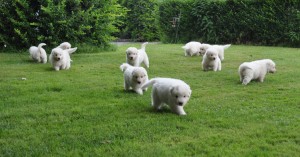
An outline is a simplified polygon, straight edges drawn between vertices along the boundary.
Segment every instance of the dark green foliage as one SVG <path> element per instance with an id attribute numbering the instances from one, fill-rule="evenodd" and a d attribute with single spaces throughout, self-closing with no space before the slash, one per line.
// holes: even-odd
<path id="1" fill-rule="evenodd" d="M 300 4 L 299 0 L 279 1 L 281 0 L 269 1 L 260 1 L 262 0 L 246 1 L 231 0 L 225 1 L 211 1 L 203 0 L 191 1 L 169 0 L 171 1 L 162 2 L 159 9 L 160 20 L 159 24 L 163 34 L 163 39 L 168 42 L 174 42 L 174 31 L 172 31 L 171 25 L 167 21 L 172 21 L 172 16 L 176 16 L 181 10 L 181 21 L 178 30 L 179 41 L 184 42 L 192 40 L 198 40 L 209 43 L 235 43 L 269 45 L 283 45 L 299 47 L 300 45 Z"/>
<path id="2" fill-rule="evenodd" d="M 17 1 L 4 1 L 0 3 L 0 12 L 2 13 L 0 16 L 1 23 L 0 24 L 0 40 L 1 48 L 4 44 L 10 47 L 25 48 L 31 45 L 36 45 L 41 42 L 45 42 L 48 46 L 55 46 L 61 42 L 66 41 L 78 43 L 82 43 L 87 42 L 102 47 L 108 46 L 110 41 L 115 38 L 111 34 L 119 30 L 115 27 L 118 23 L 117 16 L 124 16 L 124 10 L 121 6 L 117 4 L 116 0 L 112 0 L 108 1 L 104 0 L 94 0 L 90 1 L 86 0 L 63 0 L 59 1 L 55 0 L 34 0 L 30 1 L 22 0 Z"/>
<path id="3" fill-rule="evenodd" d="M 124 19 L 123 17 L 124 23 L 120 28 L 121 28 L 120 38 L 131 39 L 135 41 L 154 41 L 159 39 L 158 27 L 156 19 L 157 19 L 157 4 L 155 0 L 124 0 L 120 2 L 122 6 L 126 7 L 128 10 L 127 15 Z"/>

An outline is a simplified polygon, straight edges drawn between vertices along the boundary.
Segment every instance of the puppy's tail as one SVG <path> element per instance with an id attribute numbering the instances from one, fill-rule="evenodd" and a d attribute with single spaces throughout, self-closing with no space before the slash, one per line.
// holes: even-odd
<path id="1" fill-rule="evenodd" d="M 147 87 L 152 85 L 156 83 L 157 81 L 155 78 L 148 81 L 149 82 L 144 83 L 142 87 L 140 88 L 145 89 L 147 88 Z"/>
<path id="2" fill-rule="evenodd" d="M 230 44 L 226 44 L 228 45 L 223 45 L 224 50 L 230 47 L 232 45 Z"/>
<path id="3" fill-rule="evenodd" d="M 127 68 L 131 66 L 132 65 L 130 65 L 127 63 L 123 63 L 120 67 L 120 68 L 123 73 Z"/>
<path id="4" fill-rule="evenodd" d="M 44 46 L 47 44 L 43 43 L 41 43 L 38 45 L 38 49 L 41 54 L 42 50 L 41 52 L 42 46 Z"/>
<path id="5" fill-rule="evenodd" d="M 145 48 L 148 43 L 149 42 L 146 42 L 142 44 L 141 47 L 142 50 L 145 50 Z"/>

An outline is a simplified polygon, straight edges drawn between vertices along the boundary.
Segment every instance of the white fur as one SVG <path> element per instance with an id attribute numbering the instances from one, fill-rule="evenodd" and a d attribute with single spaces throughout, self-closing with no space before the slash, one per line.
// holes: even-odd
<path id="1" fill-rule="evenodd" d="M 62 43 L 58 46 L 58 47 L 64 50 L 66 49 L 70 49 L 71 48 L 71 44 L 68 42 L 64 42 Z"/>
<path id="2" fill-rule="evenodd" d="M 204 54 L 200 54 L 200 49 L 201 43 L 199 42 L 192 41 L 187 43 L 186 42 L 185 46 L 181 47 L 185 50 L 185 56 L 197 56 L 202 55 Z"/>
<path id="3" fill-rule="evenodd" d="M 221 71 L 221 61 L 218 55 L 218 51 L 215 48 L 211 47 L 210 48 L 209 47 L 203 57 L 202 64 L 202 69 L 205 71 L 211 70 L 216 71 Z"/>
<path id="4" fill-rule="evenodd" d="M 246 85 L 252 80 L 257 80 L 261 82 L 263 82 L 265 77 L 267 73 L 275 73 L 276 71 L 275 63 L 270 59 L 261 59 L 263 60 L 258 60 L 250 62 L 245 62 L 240 65 L 238 70 L 239 72 L 240 78 L 240 82 L 241 80 L 242 84 Z"/>
<path id="5" fill-rule="evenodd" d="M 187 85 L 184 81 L 176 79 L 168 78 L 154 78 L 149 81 L 142 86 L 142 89 L 146 88 L 151 85 L 153 85 L 152 92 L 152 105 L 156 110 L 160 110 L 163 104 L 167 104 L 173 112 L 179 115 L 186 115 L 186 114 L 183 108 L 186 105 L 190 98 L 192 92 L 189 85 Z"/>
<path id="6" fill-rule="evenodd" d="M 69 69 L 71 67 L 71 63 L 70 53 L 76 52 L 77 48 L 73 48 L 64 50 L 58 47 L 53 49 L 52 50 L 52 51 L 50 55 L 49 54 L 49 59 L 54 69 L 57 71 L 64 69 Z"/>
<path id="7" fill-rule="evenodd" d="M 200 54 L 203 55 L 205 54 L 208 48 L 212 47 L 216 49 L 218 53 L 218 55 L 221 61 L 225 60 L 224 59 L 224 50 L 230 47 L 231 45 L 232 44 L 222 45 L 215 45 L 205 44 L 201 44 L 200 49 Z"/>
<path id="8" fill-rule="evenodd" d="M 71 48 L 71 44 L 68 42 L 65 42 L 61 43 L 58 47 L 64 50 L 69 49 Z M 70 51 L 69 53 L 71 54 L 74 53 Z M 76 46 L 75 48 L 77 48 Z M 75 51 L 74 50 L 74 52 L 75 52 Z"/>
<path id="9" fill-rule="evenodd" d="M 120 67 L 120 68 L 124 75 L 124 86 L 125 90 L 129 90 L 132 89 L 137 93 L 141 95 L 143 95 L 143 91 L 141 88 L 144 83 L 148 81 L 148 75 L 146 69 L 142 67 L 134 67 L 126 63 L 123 63 Z M 147 88 L 143 90 L 146 91 L 147 89 Z"/>
<path id="10" fill-rule="evenodd" d="M 147 54 L 145 50 L 145 48 L 148 43 L 149 42 L 146 42 L 141 45 L 141 49 L 138 49 L 134 47 L 129 47 L 126 51 L 126 62 L 131 65 L 137 67 L 138 67 L 143 63 L 145 64 L 148 69 L 149 67 L 149 60 Z"/>
<path id="11" fill-rule="evenodd" d="M 46 51 L 41 47 L 47 44 L 43 43 L 41 43 L 37 46 L 39 47 L 33 46 L 32 46 L 29 48 L 30 58 L 38 62 L 39 63 L 45 63 L 43 64 L 47 63 L 47 56 Z"/>

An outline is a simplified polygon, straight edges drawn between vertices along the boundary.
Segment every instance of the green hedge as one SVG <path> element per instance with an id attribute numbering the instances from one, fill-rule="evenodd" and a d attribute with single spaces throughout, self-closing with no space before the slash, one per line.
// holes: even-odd
<path id="1" fill-rule="evenodd" d="M 181 12 L 180 24 L 178 27 L 178 42 L 186 42 L 192 40 L 197 40 L 208 43 L 228 43 L 247 44 L 272 45 L 282 45 L 300 47 L 300 4 L 299 0 L 289 0 L 285 1 L 277 0 L 251 0 L 253 1 L 246 0 L 242 1 L 238 0 L 218 1 L 197 0 L 195 1 L 170 0 L 162 2 L 159 8 L 160 22 L 160 27 L 163 34 L 163 41 L 168 42 L 173 42 L 176 34 L 169 21 L 171 21 L 173 16 L 178 16 L 179 12 Z"/>
<path id="2" fill-rule="evenodd" d="M 157 21 L 157 10 L 158 6 L 156 2 L 156 0 L 119 0 L 121 5 L 127 9 L 128 11 L 126 15 L 123 19 L 124 24 L 120 26 L 121 31 L 119 34 L 119 38 L 128 39 L 130 39 L 134 41 L 152 41 L 159 40 L 158 26 Z"/>
<path id="3" fill-rule="evenodd" d="M 125 15 L 125 10 L 118 4 L 116 0 L 36 0 L 15 0 L 11 1 L 2 1 L 0 4 L 0 21 L 1 19 L 0 28 L 0 45 L 7 45 L 8 47 L 25 48 L 43 42 L 50 46 L 55 46 L 64 41 L 80 43 L 90 43 L 102 47 L 108 46 L 110 41 L 113 39 L 112 33 L 117 32 L 118 17 Z"/>

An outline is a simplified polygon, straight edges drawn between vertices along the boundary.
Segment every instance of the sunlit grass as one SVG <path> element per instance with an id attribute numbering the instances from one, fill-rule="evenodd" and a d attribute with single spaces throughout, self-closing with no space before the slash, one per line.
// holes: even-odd
<path id="1" fill-rule="evenodd" d="M 132 46 L 140 47 L 139 43 L 121 46 L 114 52 L 91 53 L 81 52 L 86 50 L 97 51 L 91 48 L 82 48 L 72 55 L 72 65 L 70 70 L 55 72 L 49 64 L 39 64 L 29 61 L 28 53 L 0 53 L 0 156 L 157 156 L 296 156 L 300 151 L 300 96 L 300 66 L 299 49 L 274 47 L 238 46 L 234 45 L 225 51 L 225 60 L 222 64 L 222 72 L 204 72 L 201 68 L 201 57 L 185 57 L 181 45 L 151 44 L 147 45 L 147 51 L 150 61 L 149 77 L 169 77 L 181 79 L 190 85 L 193 91 L 191 99 L 185 109 L 187 116 L 178 116 L 170 112 L 167 108 L 161 112 L 155 112 L 151 107 L 151 88 L 142 96 L 123 90 L 123 76 L 119 67 L 125 60 L 125 51 L 127 47 Z M 267 75 L 264 83 L 252 82 L 245 87 L 240 83 L 237 71 L 239 65 L 245 61 L 250 61 L 265 58 L 273 59 L 277 65 L 277 73 Z"/>

